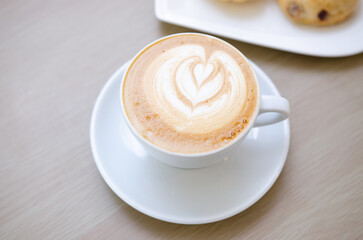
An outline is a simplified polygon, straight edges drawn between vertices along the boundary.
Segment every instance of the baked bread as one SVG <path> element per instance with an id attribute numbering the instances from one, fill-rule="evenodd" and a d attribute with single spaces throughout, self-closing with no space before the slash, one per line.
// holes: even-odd
<path id="1" fill-rule="evenodd" d="M 293 22 L 305 24 L 321 26 L 332 25 L 343 21 L 349 17 L 357 6 L 359 0 L 277 0 L 280 7 L 287 17 L 293 21 Z"/>

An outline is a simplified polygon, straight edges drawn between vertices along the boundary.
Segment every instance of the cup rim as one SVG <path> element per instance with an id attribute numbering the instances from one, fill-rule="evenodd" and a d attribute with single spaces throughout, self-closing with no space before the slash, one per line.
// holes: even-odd
<path id="1" fill-rule="evenodd" d="M 128 127 L 134 135 L 139 139 L 145 144 L 154 149 L 165 154 L 172 156 L 191 158 L 194 157 L 203 157 L 212 155 L 218 153 L 227 149 L 238 143 L 249 132 L 253 126 L 259 113 L 261 97 L 259 83 L 256 76 L 255 72 L 250 63 L 247 57 L 238 49 L 231 44 L 224 40 L 207 34 L 191 32 L 185 32 L 183 33 L 178 33 L 169 35 L 159 38 L 148 44 L 143 48 L 127 63 L 128 65 L 122 77 L 120 85 L 119 95 L 122 113 L 124 119 Z M 257 99 L 255 109 L 252 117 L 252 121 L 249 122 L 243 133 L 239 134 L 235 139 L 223 146 L 208 152 L 192 153 L 183 153 L 170 151 L 162 148 L 154 144 L 150 141 L 143 137 L 134 126 L 133 126 L 128 117 L 124 105 L 123 94 L 123 90 L 126 77 L 131 67 L 141 54 L 149 48 L 157 43 L 169 38 L 175 37 L 181 35 L 194 35 L 203 36 L 217 40 L 226 44 L 230 47 L 234 49 L 241 55 L 248 65 L 252 72 L 256 83 L 257 89 Z"/>

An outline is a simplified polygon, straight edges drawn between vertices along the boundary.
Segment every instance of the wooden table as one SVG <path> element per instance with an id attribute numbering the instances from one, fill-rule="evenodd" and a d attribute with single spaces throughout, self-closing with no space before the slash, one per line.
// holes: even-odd
<path id="1" fill-rule="evenodd" d="M 132 1 L 17 1 L 0 2 L 0 217 L 0 239 L 226 239 L 363 239 L 363 55 L 332 59 L 303 56 L 229 40 L 234 45 L 265 70 L 291 104 L 291 146 L 284 170 L 272 189 L 257 203 L 245 211 L 229 219 L 211 224 L 189 226 L 166 223 L 147 216 L 128 206 L 111 191 L 103 180 L 94 163 L 89 142 L 89 121 L 94 102 L 102 87 L 113 72 L 146 44 L 162 36 L 191 30 L 159 22 L 154 16 L 153 1 L 136 0 Z"/>

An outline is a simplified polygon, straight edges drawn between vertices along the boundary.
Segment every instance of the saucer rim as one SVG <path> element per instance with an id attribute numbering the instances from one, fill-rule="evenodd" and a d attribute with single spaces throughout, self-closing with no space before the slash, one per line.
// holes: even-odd
<path id="1" fill-rule="evenodd" d="M 124 62 L 107 81 L 98 95 L 93 107 L 90 125 L 90 141 L 92 154 L 97 167 L 101 175 L 107 184 L 115 194 L 131 207 L 149 216 L 159 220 L 172 223 L 189 225 L 204 224 L 220 221 L 229 218 L 242 212 L 254 204 L 264 196 L 277 180 L 286 162 L 290 143 L 290 124 L 289 119 L 285 120 L 282 134 L 285 141 L 285 146 L 283 146 L 283 151 L 282 158 L 275 172 L 266 185 L 249 201 L 233 209 L 211 217 L 205 217 L 189 219 L 181 219 L 177 217 L 171 217 L 146 208 L 136 202 L 129 197 L 115 184 L 113 182 L 107 172 L 104 168 L 100 157 L 97 151 L 95 133 L 97 114 L 101 105 L 102 101 L 107 93 L 111 84 L 118 79 L 125 69 L 129 61 Z M 263 77 L 265 82 L 275 95 L 281 96 L 277 88 L 265 72 L 253 62 L 249 60 L 253 70 Z"/>

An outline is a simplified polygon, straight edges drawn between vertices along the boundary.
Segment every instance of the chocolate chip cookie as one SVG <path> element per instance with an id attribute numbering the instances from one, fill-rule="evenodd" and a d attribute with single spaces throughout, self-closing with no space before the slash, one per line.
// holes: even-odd
<path id="1" fill-rule="evenodd" d="M 293 21 L 298 23 L 321 26 L 332 25 L 343 21 L 349 17 L 353 12 L 357 5 L 359 0 L 277 0 L 280 7 L 287 17 Z"/>

